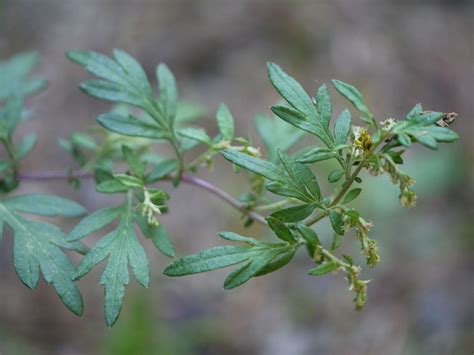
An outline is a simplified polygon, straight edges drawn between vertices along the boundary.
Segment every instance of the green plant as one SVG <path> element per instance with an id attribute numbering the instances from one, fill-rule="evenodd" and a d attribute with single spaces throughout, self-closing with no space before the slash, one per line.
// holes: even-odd
<path id="1" fill-rule="evenodd" d="M 267 64 L 271 83 L 286 102 L 272 107 L 274 117 L 259 114 L 254 122 L 264 144 L 267 159 L 263 159 L 261 150 L 253 146 L 248 139 L 236 136 L 233 115 L 223 103 L 215 114 L 219 133 L 214 138 L 194 124 L 203 114 L 199 107 L 179 100 L 174 76 L 163 63 L 156 68 L 159 94 L 157 98 L 141 65 L 124 51 L 114 50 L 112 58 L 91 51 L 69 51 L 66 57 L 85 68 L 95 78 L 81 83 L 80 87 L 87 95 L 118 104 L 97 117 L 100 127 L 94 127 L 85 133 L 74 133 L 67 139 L 60 139 L 59 144 L 70 153 L 81 169 L 65 172 L 21 173 L 21 160 L 32 148 L 36 139 L 27 135 L 15 146 L 12 141 L 15 128 L 24 116 L 22 102 L 24 97 L 43 87 L 41 80 L 27 80 L 27 75 L 36 60 L 33 54 L 20 55 L 0 65 L 1 78 L 9 78 L 0 84 L 0 99 L 6 100 L 0 115 L 1 137 L 7 157 L 0 162 L 1 179 L 0 226 L 5 223 L 15 232 L 14 261 L 19 278 L 32 290 L 36 287 L 41 269 L 47 282 L 52 283 L 66 306 L 78 315 L 82 313 L 82 299 L 74 281 L 84 276 L 102 261 L 108 259 L 99 283 L 105 287 L 105 316 L 107 325 L 112 326 L 119 316 L 129 275 L 129 266 L 138 283 L 147 288 L 149 284 L 149 263 L 144 249 L 135 232 L 135 224 L 164 256 L 175 258 L 175 250 L 169 234 L 160 222 L 160 215 L 167 212 L 168 191 L 155 185 L 159 181 L 171 181 L 176 189 L 182 183 L 192 184 L 220 197 L 241 212 L 248 227 L 254 222 L 268 226 L 276 238 L 275 242 L 247 237 L 230 232 L 218 233 L 221 238 L 239 244 L 216 247 L 174 260 L 163 272 L 168 276 L 182 276 L 240 264 L 224 281 L 224 289 L 232 289 L 255 277 L 276 271 L 290 262 L 298 249 L 305 247 L 313 266 L 308 273 L 315 276 L 343 272 L 354 295 L 355 309 L 361 309 L 367 301 L 367 281 L 360 278 L 361 269 L 348 254 L 337 256 L 344 235 L 353 230 L 368 267 L 374 267 L 380 260 L 375 240 L 368 236 L 372 224 L 349 204 L 363 192 L 358 184 L 362 182 L 361 173 L 366 171 L 373 175 L 387 174 L 400 189 L 400 202 L 409 208 L 415 204 L 414 180 L 400 169 L 405 151 L 415 142 L 436 150 L 439 142 L 454 142 L 459 136 L 447 127 L 456 115 L 425 111 L 419 103 L 401 121 L 389 118 L 379 122 L 368 108 L 360 92 L 353 86 L 337 80 L 332 81 L 335 89 L 354 106 L 363 126 L 353 126 L 351 111 L 344 109 L 331 124 L 333 111 L 328 88 L 323 84 L 312 99 L 301 85 L 275 64 Z M 123 195 L 123 203 L 96 211 L 82 219 L 66 237 L 57 226 L 25 220 L 18 212 L 74 217 L 86 213 L 77 203 L 57 197 L 39 195 L 9 196 L 21 180 L 68 178 L 75 187 L 79 185 L 80 179 L 93 176 L 99 193 Z M 250 172 L 248 192 L 235 199 L 212 184 L 193 175 L 203 166 L 210 166 L 218 155 L 231 163 L 236 173 L 243 169 Z M 322 192 L 312 168 L 323 160 L 334 160 L 339 167 L 328 175 L 328 182 L 338 187 L 333 195 Z M 327 217 L 335 233 L 330 247 L 323 245 L 312 226 Z M 116 222 L 115 227 L 90 248 L 81 242 L 86 236 Z M 76 269 L 62 252 L 61 247 L 85 254 Z M 172 157 L 162 157 L 155 150 L 163 142 L 168 143 L 176 154 Z M 308 146 L 290 154 L 290 149 L 305 136 L 313 138 Z M 199 146 L 205 151 L 190 162 L 188 153 Z"/>

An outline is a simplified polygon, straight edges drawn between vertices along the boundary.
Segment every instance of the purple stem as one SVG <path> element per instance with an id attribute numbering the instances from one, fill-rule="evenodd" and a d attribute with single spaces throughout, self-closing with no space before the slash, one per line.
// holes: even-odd
<path id="1" fill-rule="evenodd" d="M 264 225 L 268 225 L 264 217 L 257 213 L 249 210 L 245 204 L 237 200 L 227 193 L 209 182 L 198 177 L 187 175 L 183 175 L 181 180 L 185 183 L 199 187 L 217 196 L 238 210 L 249 216 L 253 220 Z M 69 172 L 61 171 L 45 171 L 47 172 L 19 174 L 16 179 L 28 181 L 40 181 L 55 180 L 73 178 L 89 178 L 93 177 L 93 173 L 80 171 Z M 170 176 L 167 180 L 171 180 Z"/>
<path id="2" fill-rule="evenodd" d="M 214 185 L 205 180 L 193 176 L 187 175 L 182 175 L 182 181 L 189 184 L 200 187 L 212 193 L 220 198 L 238 210 L 246 214 L 253 220 L 264 225 L 267 225 L 265 218 L 259 214 L 255 212 L 248 210 L 247 206 L 234 198 L 226 192 L 220 189 Z"/>

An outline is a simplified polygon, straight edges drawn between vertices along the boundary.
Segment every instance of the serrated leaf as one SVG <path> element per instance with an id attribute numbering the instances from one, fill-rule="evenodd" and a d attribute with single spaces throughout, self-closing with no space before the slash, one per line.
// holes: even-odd
<path id="1" fill-rule="evenodd" d="M 84 215 L 87 211 L 79 204 L 71 200 L 56 196 L 39 194 L 29 194 L 12 197 L 2 202 L 8 208 L 22 212 L 46 216 L 57 216 L 74 217 Z"/>
<path id="2" fill-rule="evenodd" d="M 123 207 L 119 206 L 120 207 L 113 207 L 101 209 L 89 215 L 80 221 L 72 230 L 69 234 L 67 238 L 68 241 L 71 242 L 79 240 L 96 231 L 113 222 L 121 214 Z"/>
<path id="3" fill-rule="evenodd" d="M 271 218 L 272 217 L 286 223 L 293 223 L 301 221 L 309 216 L 313 212 L 316 207 L 314 204 L 305 204 L 303 205 L 294 206 L 277 211 L 271 214 Z"/>
<path id="4" fill-rule="evenodd" d="M 316 276 L 321 276 L 333 271 L 338 268 L 338 264 L 334 261 L 330 261 L 323 264 L 322 264 L 315 268 L 311 269 L 308 273 L 309 275 Z"/>
<path id="5" fill-rule="evenodd" d="M 74 269 L 73 265 L 60 249 L 58 245 L 67 244 L 64 233 L 57 227 L 48 223 L 33 221 L 29 221 L 18 215 L 15 211 L 21 211 L 22 204 L 17 201 L 19 203 L 7 205 L 5 202 L 0 203 L 0 221 L 9 225 L 14 233 L 14 261 L 16 272 L 22 282 L 28 287 L 33 290 L 37 287 L 39 281 L 40 271 L 43 275 L 46 282 L 52 284 L 61 300 L 72 312 L 78 315 L 82 315 L 83 309 L 83 304 L 82 297 L 79 290 L 73 281 Z"/>
<path id="6" fill-rule="evenodd" d="M 220 152 L 224 157 L 226 159 L 236 165 L 255 173 L 273 181 L 278 181 L 283 182 L 286 180 L 284 172 L 278 167 L 274 164 L 248 155 L 243 153 L 232 150 L 227 149 Z"/>
<path id="7" fill-rule="evenodd" d="M 105 286 L 105 294 L 104 307 L 106 322 L 109 327 L 114 325 L 120 313 L 124 297 L 125 287 L 129 282 L 129 275 L 128 266 L 130 266 L 137 281 L 144 287 L 148 287 L 150 279 L 148 259 L 143 248 L 137 239 L 133 225 L 134 218 L 132 208 L 130 195 L 126 204 L 121 210 L 120 223 L 116 229 L 102 238 L 95 244 L 81 261 L 77 268 L 75 275 L 75 279 L 79 279 L 91 271 L 93 267 L 108 257 L 108 261 L 100 280 L 100 284 Z"/>
<path id="8" fill-rule="evenodd" d="M 242 262 L 259 253 L 258 251 L 252 250 L 252 248 L 247 246 L 222 246 L 211 248 L 189 256 L 186 256 L 175 261 L 165 268 L 163 273 L 168 276 L 181 276 L 204 272 L 226 267 Z"/>
<path id="9" fill-rule="evenodd" d="M 362 190 L 361 188 L 353 188 L 355 189 L 351 189 L 345 196 L 343 200 L 343 204 L 346 204 L 354 200 L 358 197 Z"/>
<path id="10" fill-rule="evenodd" d="M 97 121 L 100 125 L 109 130 L 123 135 L 135 137 L 141 137 L 155 139 L 169 139 L 170 136 L 168 132 L 157 125 L 149 122 L 146 122 L 132 115 L 124 116 L 117 113 L 110 112 L 108 113 L 102 114 L 97 117 Z"/>
<path id="11" fill-rule="evenodd" d="M 244 283 L 253 277 L 261 275 L 275 270 L 285 265 L 288 256 L 284 256 L 284 254 L 295 251 L 295 247 L 286 243 L 274 243 L 260 242 L 252 238 L 247 238 L 231 232 L 223 232 L 219 235 L 225 239 L 241 242 L 248 244 L 247 246 L 223 246 L 211 248 L 179 259 L 170 264 L 164 271 L 164 274 L 168 276 L 181 276 L 209 271 L 225 267 L 244 262 L 243 266 L 240 267 L 229 274 L 224 284 L 224 289 L 230 289 L 238 286 Z M 281 254 L 284 260 L 274 260 Z"/>
<path id="12" fill-rule="evenodd" d="M 336 120 L 334 128 L 335 144 L 338 145 L 344 145 L 346 142 L 348 138 L 351 128 L 351 116 L 350 112 L 346 109 L 341 112 L 341 113 Z"/>
<path id="13" fill-rule="evenodd" d="M 232 115 L 229 109 L 225 104 L 221 104 L 218 110 L 216 115 L 217 123 L 220 132 L 224 138 L 228 141 L 232 141 L 234 134 L 234 120 Z"/>
<path id="14" fill-rule="evenodd" d="M 352 103 L 357 110 L 358 110 L 365 115 L 361 117 L 366 123 L 375 124 L 375 122 L 372 114 L 368 108 L 364 100 L 362 95 L 357 88 L 354 87 L 354 86 L 338 80 L 332 80 L 333 84 L 337 91 Z"/>

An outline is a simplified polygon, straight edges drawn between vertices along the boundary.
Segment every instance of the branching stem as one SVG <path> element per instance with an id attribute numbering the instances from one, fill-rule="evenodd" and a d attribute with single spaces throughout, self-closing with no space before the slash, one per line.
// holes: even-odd
<path id="1" fill-rule="evenodd" d="M 187 175 L 182 175 L 181 180 L 182 182 L 199 187 L 217 196 L 236 209 L 249 216 L 254 221 L 264 225 L 267 225 L 265 218 L 261 215 L 253 211 L 248 210 L 247 206 L 243 203 L 234 198 L 229 194 L 211 183 L 198 177 Z M 42 181 L 55 180 L 68 179 L 72 177 L 79 178 L 89 178 L 93 177 L 93 174 L 89 172 L 76 171 L 71 173 L 63 171 L 46 171 L 46 172 L 23 174 L 17 176 L 18 180 L 33 181 Z M 168 181 L 172 181 L 173 177 L 171 176 L 164 178 Z"/>

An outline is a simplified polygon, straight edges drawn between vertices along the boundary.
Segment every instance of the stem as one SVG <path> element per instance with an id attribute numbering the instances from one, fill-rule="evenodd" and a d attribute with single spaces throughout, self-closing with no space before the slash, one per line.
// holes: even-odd
<path id="1" fill-rule="evenodd" d="M 80 178 L 91 178 L 95 175 L 91 172 L 83 171 L 68 172 L 64 171 L 44 171 L 46 172 L 20 174 L 16 177 L 20 180 L 33 181 L 38 181 L 57 180 L 73 178 L 73 177 Z"/>
<path id="2" fill-rule="evenodd" d="M 255 212 L 248 210 L 245 204 L 237 200 L 227 193 L 209 182 L 200 178 L 188 175 L 183 175 L 181 181 L 196 186 L 200 187 L 212 193 L 220 198 L 225 201 L 233 207 L 247 215 L 253 220 L 263 225 L 267 225 L 265 218 L 259 214 Z"/>
<path id="3" fill-rule="evenodd" d="M 202 188 L 209 192 L 217 196 L 229 204 L 236 209 L 249 216 L 253 220 L 263 225 L 267 225 L 265 218 L 261 215 L 255 212 L 248 210 L 245 204 L 237 200 L 227 193 L 209 182 L 200 178 L 188 175 L 183 175 L 181 179 L 182 182 Z M 70 173 L 62 171 L 47 171 L 38 173 L 22 174 L 17 177 L 19 180 L 34 181 L 42 181 L 66 179 L 71 177 L 84 178 L 89 178 L 93 177 L 93 173 L 78 171 Z M 164 178 L 169 181 L 173 179 L 171 176 Z"/>

